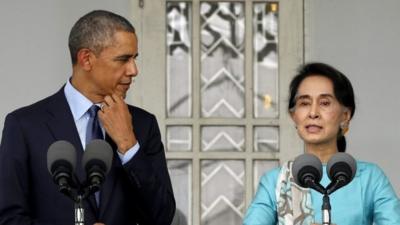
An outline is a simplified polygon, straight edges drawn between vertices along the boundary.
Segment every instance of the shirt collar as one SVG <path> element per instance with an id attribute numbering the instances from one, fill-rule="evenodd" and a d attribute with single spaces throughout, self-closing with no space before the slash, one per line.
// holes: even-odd
<path id="1" fill-rule="evenodd" d="M 64 91 L 66 98 L 72 113 L 75 121 L 79 120 L 87 111 L 93 104 L 93 103 L 74 87 L 73 86 L 70 82 L 70 80 L 68 80 L 65 86 Z"/>

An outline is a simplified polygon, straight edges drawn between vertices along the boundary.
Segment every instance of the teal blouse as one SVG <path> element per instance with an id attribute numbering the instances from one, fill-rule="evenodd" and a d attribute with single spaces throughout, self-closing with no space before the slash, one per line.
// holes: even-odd
<path id="1" fill-rule="evenodd" d="M 370 163 L 357 161 L 357 171 L 355 176 L 351 183 L 330 195 L 330 200 L 332 209 L 331 214 L 332 223 L 339 225 L 371 225 L 375 222 L 375 225 L 400 225 L 400 200 L 396 195 L 388 179 L 383 172 L 377 165 Z M 243 224 L 246 225 L 273 225 L 277 224 L 277 211 L 275 189 L 280 171 L 280 167 L 268 172 L 262 176 L 257 192 L 253 200 L 246 213 Z M 314 222 L 321 224 L 322 220 L 321 210 L 322 202 L 322 195 L 312 189 L 311 193 L 312 203 L 314 210 Z M 326 173 L 326 166 L 323 167 L 324 173 L 321 183 L 325 187 L 331 182 Z"/>

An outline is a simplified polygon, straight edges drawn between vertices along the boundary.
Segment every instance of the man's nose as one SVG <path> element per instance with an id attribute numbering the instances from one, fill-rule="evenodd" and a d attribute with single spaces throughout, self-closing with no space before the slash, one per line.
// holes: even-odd
<path id="1" fill-rule="evenodd" d="M 127 70 L 126 72 L 128 76 L 137 76 L 138 74 L 138 69 L 135 59 L 131 59 L 127 66 Z"/>

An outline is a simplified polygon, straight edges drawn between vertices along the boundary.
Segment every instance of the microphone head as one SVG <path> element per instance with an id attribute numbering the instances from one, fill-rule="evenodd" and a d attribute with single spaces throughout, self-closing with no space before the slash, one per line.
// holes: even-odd
<path id="1" fill-rule="evenodd" d="M 311 187 L 307 184 L 306 180 L 308 179 L 312 179 L 318 185 L 322 177 L 322 164 L 318 157 L 315 157 L 317 156 L 310 154 L 306 153 L 296 157 L 296 158 L 293 163 L 292 168 L 292 173 L 295 183 L 303 187 L 307 188 Z"/>
<path id="2" fill-rule="evenodd" d="M 67 141 L 61 140 L 59 140 L 50 145 L 47 154 L 47 165 L 49 173 L 53 175 L 55 171 L 59 164 L 61 164 L 70 168 L 71 172 L 75 171 L 77 158 L 76 156 L 76 152 L 75 148 L 72 144 Z"/>
<path id="3" fill-rule="evenodd" d="M 102 167 L 103 172 L 106 174 L 110 171 L 111 166 L 113 157 L 113 152 L 111 147 L 106 141 L 98 139 L 91 141 L 86 147 L 83 157 L 82 162 L 83 168 L 88 169 L 88 167 L 93 167 L 91 166 L 96 165 Z"/>
<path id="4" fill-rule="evenodd" d="M 345 180 L 343 180 L 344 184 L 343 186 L 351 182 L 351 181 L 354 177 L 356 173 L 357 166 L 356 165 L 356 161 L 352 156 L 348 154 L 343 152 L 339 152 L 332 156 L 327 165 L 327 171 L 329 178 L 333 181 L 337 179 L 338 179 L 341 175 L 342 179 L 345 178 Z"/>

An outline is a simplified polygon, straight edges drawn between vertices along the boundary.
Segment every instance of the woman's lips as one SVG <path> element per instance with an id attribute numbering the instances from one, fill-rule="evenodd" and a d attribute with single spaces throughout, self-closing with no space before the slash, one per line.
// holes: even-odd
<path id="1" fill-rule="evenodd" d="M 306 128 L 307 132 L 312 133 L 318 133 L 322 128 L 321 126 L 315 125 L 308 125 L 304 128 Z"/>

